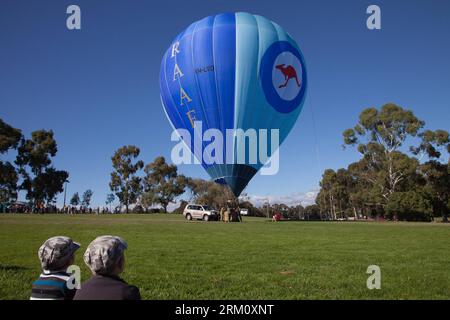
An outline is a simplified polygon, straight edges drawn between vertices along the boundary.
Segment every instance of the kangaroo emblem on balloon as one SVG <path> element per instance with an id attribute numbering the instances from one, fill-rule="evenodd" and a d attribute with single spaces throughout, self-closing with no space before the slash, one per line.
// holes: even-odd
<path id="1" fill-rule="evenodd" d="M 285 64 L 280 64 L 275 67 L 275 68 L 281 71 L 285 78 L 285 83 L 278 86 L 280 87 L 277 88 L 281 88 L 286 87 L 290 79 L 295 79 L 298 86 L 299 87 L 301 86 L 299 81 L 298 78 L 297 73 L 295 69 L 292 65 L 285 66 Z"/>

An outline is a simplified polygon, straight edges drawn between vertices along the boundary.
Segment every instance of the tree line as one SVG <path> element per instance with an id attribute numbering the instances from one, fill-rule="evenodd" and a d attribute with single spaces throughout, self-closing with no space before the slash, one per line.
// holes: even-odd
<path id="1" fill-rule="evenodd" d="M 153 206 L 160 206 L 164 212 L 167 212 L 168 205 L 173 202 L 181 195 L 186 194 L 190 200 L 215 207 L 224 206 L 228 200 L 234 197 L 231 191 L 226 187 L 210 181 L 188 177 L 178 173 L 178 169 L 176 165 L 167 163 L 164 157 L 159 156 L 152 162 L 145 165 L 143 161 L 138 159 L 141 150 L 136 146 L 132 145 L 120 147 L 111 158 L 113 168 L 109 185 L 110 189 L 118 199 L 121 205 L 125 207 L 125 211 L 127 214 L 133 205 L 133 211 L 148 212 Z M 187 201 L 181 201 L 182 209 L 186 205 Z"/>
<path id="2" fill-rule="evenodd" d="M 370 216 L 377 216 L 392 220 L 430 221 L 435 217 L 442 217 L 443 221 L 447 221 L 450 208 L 450 162 L 447 157 L 450 152 L 449 132 L 442 130 L 425 130 L 425 122 L 417 118 L 412 111 L 391 103 L 383 105 L 380 109 L 368 108 L 362 111 L 355 126 L 343 132 L 343 147 L 355 147 L 362 158 L 346 167 L 337 170 L 329 169 L 324 171 L 320 184 L 321 188 L 316 200 L 321 215 L 335 220 L 341 217 L 351 217 L 358 218 Z"/>
<path id="3" fill-rule="evenodd" d="M 63 191 L 64 183 L 68 181 L 69 173 L 63 170 L 58 170 L 53 166 L 52 159 L 57 154 L 57 146 L 52 130 L 41 130 L 33 131 L 28 138 L 23 135 L 21 130 L 11 126 L 0 119 L 0 154 L 4 155 L 14 150 L 16 151 L 16 156 L 14 162 L 4 160 L 0 160 L 0 203 L 5 203 L 16 200 L 20 190 L 26 191 L 26 198 L 32 206 L 33 211 L 42 210 L 46 206 L 54 204 L 56 196 Z"/>
<path id="4" fill-rule="evenodd" d="M 438 216 L 447 222 L 450 209 L 450 140 L 448 131 L 425 129 L 425 122 L 417 118 L 412 111 L 390 103 L 378 108 L 369 108 L 362 111 L 355 126 L 343 132 L 343 148 L 355 147 L 361 158 L 345 168 L 325 170 L 320 181 L 320 189 L 315 204 L 306 207 L 267 203 L 256 209 L 245 194 L 240 197 L 240 207 L 249 209 L 252 215 L 269 217 L 280 212 L 285 218 L 293 220 L 322 220 L 357 219 L 371 217 L 380 217 L 392 220 L 429 221 Z M 126 212 L 151 212 L 156 205 L 166 212 L 169 205 L 182 195 L 187 199 L 217 208 L 225 206 L 228 200 L 235 198 L 229 188 L 210 181 L 188 177 L 178 173 L 177 166 L 166 162 L 164 157 L 158 157 L 148 164 L 139 159 L 140 149 L 132 144 L 117 149 L 111 158 L 112 168 L 109 185 L 111 191 L 104 204 L 111 206 L 116 197 Z M 57 152 L 57 146 L 52 131 L 40 130 L 32 132 L 30 138 L 25 138 L 20 130 L 12 127 L 0 119 L 0 153 L 5 154 L 12 150 L 17 150 L 15 162 L 0 160 L 0 203 L 15 200 L 19 190 L 24 190 L 28 201 L 36 209 L 54 202 L 57 194 L 63 191 L 63 184 L 68 181 L 68 172 L 54 169 L 52 161 Z M 89 208 L 93 192 L 89 188 L 81 196 L 76 192 L 70 200 L 70 204 L 81 209 Z M 188 201 L 182 199 L 174 212 L 181 213 Z"/>
<path id="5" fill-rule="evenodd" d="M 213 205 L 224 205 L 232 195 L 229 189 L 209 181 L 187 177 L 179 174 L 176 166 L 167 163 L 164 157 L 158 157 L 146 166 L 142 160 L 137 160 L 140 153 L 139 147 L 130 145 L 119 148 L 111 158 L 113 168 L 109 185 L 111 192 L 104 203 L 112 210 L 111 205 L 116 197 L 128 214 L 131 205 L 134 211 L 148 212 L 155 205 L 160 206 L 165 213 L 168 205 L 178 197 L 186 192 L 190 193 L 191 200 Z M 0 153 L 3 157 L 9 152 L 16 152 L 14 161 L 0 159 L 0 206 L 17 200 L 19 191 L 25 191 L 31 212 L 44 212 L 56 210 L 56 196 L 64 191 L 64 184 L 69 181 L 69 172 L 55 169 L 52 160 L 58 151 L 56 141 L 52 130 L 34 130 L 29 138 L 25 137 L 20 129 L 15 128 L 0 119 Z M 89 212 L 93 191 L 88 189 L 81 195 L 76 191 L 67 203 L 71 208 L 65 207 L 63 211 Z M 143 169 L 144 175 L 140 174 Z"/>

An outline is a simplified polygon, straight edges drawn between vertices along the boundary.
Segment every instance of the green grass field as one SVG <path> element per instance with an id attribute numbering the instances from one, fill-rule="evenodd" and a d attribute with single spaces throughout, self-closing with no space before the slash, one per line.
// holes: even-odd
<path id="1" fill-rule="evenodd" d="M 129 247 L 126 254 L 128 267 L 122 277 L 130 283 L 138 286 L 144 299 L 450 299 L 450 225 L 434 223 L 316 222 L 285 222 L 273 223 L 261 218 L 245 218 L 244 223 L 186 222 L 181 216 L 172 214 L 136 215 L 67 216 L 59 215 L 2 215 L 0 217 L 0 299 L 28 299 L 31 284 L 40 272 L 37 249 L 45 239 L 57 235 L 66 235 L 82 243 L 82 248 L 78 251 L 76 263 L 82 267 L 82 279 L 87 280 L 89 273 L 82 260 L 82 255 L 90 241 L 99 235 L 108 234 L 118 235 L 127 240 Z M 381 267 L 381 290 L 368 290 L 366 286 L 366 268 L 373 263 Z"/>

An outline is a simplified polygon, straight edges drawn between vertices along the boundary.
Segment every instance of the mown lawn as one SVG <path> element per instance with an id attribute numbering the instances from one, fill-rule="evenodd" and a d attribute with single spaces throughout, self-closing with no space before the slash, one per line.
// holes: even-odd
<path id="1" fill-rule="evenodd" d="M 0 299 L 25 299 L 29 297 L 30 285 L 40 271 L 37 256 L 37 249 L 45 239 L 57 235 L 66 235 L 82 243 L 82 248 L 78 251 L 76 263 L 82 266 L 82 280 L 88 279 L 89 273 L 82 260 L 82 255 L 90 241 L 99 235 L 108 234 L 118 235 L 126 239 L 129 245 L 127 252 L 127 267 L 123 277 L 126 281 L 139 287 L 144 299 L 450 299 L 450 225 L 434 223 L 318 222 L 284 222 L 274 223 L 258 218 L 244 218 L 244 223 L 186 222 L 181 216 L 169 214 L 137 215 L 80 215 L 76 216 L 54 215 L 11 215 L 0 214 Z M 366 286 L 366 268 L 373 264 L 381 266 L 381 290 L 368 290 Z"/>

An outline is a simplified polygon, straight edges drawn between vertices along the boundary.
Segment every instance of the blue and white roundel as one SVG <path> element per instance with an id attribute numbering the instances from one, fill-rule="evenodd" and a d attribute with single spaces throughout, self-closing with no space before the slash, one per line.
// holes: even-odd
<path id="1" fill-rule="evenodd" d="M 306 71 L 304 65 L 304 61 L 302 56 L 298 49 L 286 41 L 280 41 L 272 44 L 266 51 L 263 56 L 260 67 L 261 82 L 266 99 L 278 112 L 289 113 L 299 107 L 305 96 L 306 84 Z"/>
<path id="2" fill-rule="evenodd" d="M 160 74 L 161 99 L 168 118 L 175 129 L 187 129 L 192 137 L 209 129 L 218 129 L 225 138 L 227 129 L 257 130 L 266 129 L 268 133 L 273 129 L 278 129 L 280 145 L 294 125 L 301 111 L 306 92 L 307 82 L 305 63 L 298 45 L 279 25 L 263 17 L 242 12 L 221 14 L 207 17 L 192 24 L 174 39 L 162 59 Z M 248 150 L 249 146 L 245 142 L 234 140 L 231 154 L 226 154 L 228 149 L 224 149 L 222 158 L 228 161 L 223 164 L 211 163 L 203 161 L 202 165 L 215 181 L 228 184 L 235 195 L 239 195 L 254 175 L 265 163 L 237 162 L 236 150 Z M 207 145 L 203 143 L 201 148 L 192 139 L 190 149 L 194 155 L 201 155 Z M 277 148 L 269 148 L 268 157 L 275 152 Z M 202 123 L 201 128 L 194 125 L 197 121 Z M 227 160 L 232 158 L 232 163 Z"/>

